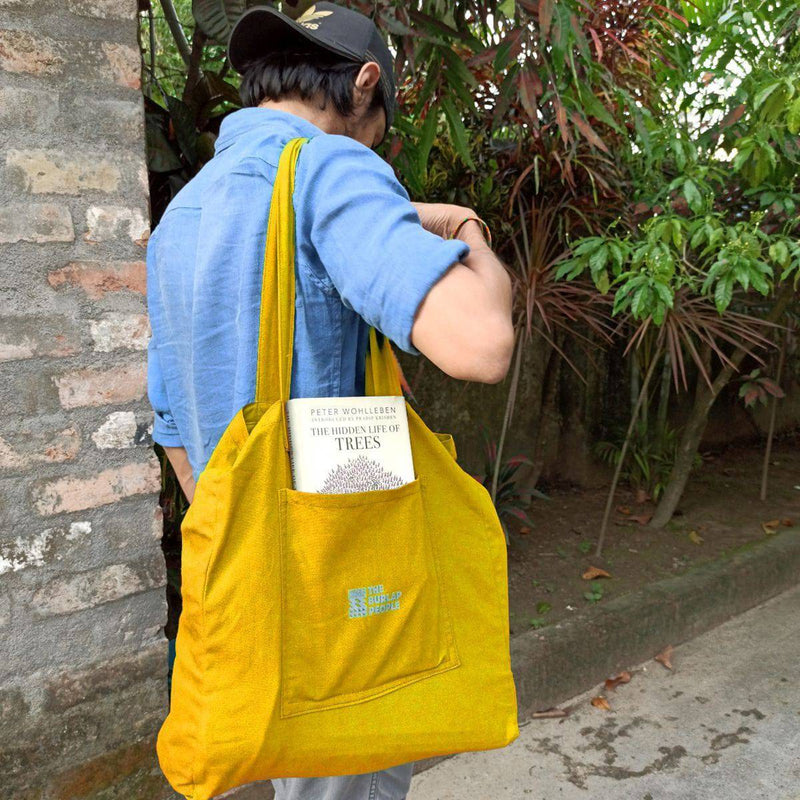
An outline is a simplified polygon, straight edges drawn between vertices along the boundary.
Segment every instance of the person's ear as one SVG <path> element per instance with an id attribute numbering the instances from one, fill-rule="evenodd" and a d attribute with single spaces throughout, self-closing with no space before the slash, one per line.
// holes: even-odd
<path id="1" fill-rule="evenodd" d="M 372 90 L 378 91 L 377 87 L 380 79 L 381 68 L 377 62 L 367 62 L 361 68 L 356 78 L 354 92 L 356 105 L 362 105 L 368 102 L 371 97 Z"/>

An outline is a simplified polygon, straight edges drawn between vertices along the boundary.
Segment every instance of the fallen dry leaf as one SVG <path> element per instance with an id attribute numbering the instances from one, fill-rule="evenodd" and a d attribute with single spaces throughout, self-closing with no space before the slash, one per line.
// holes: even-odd
<path id="1" fill-rule="evenodd" d="M 636 490 L 635 501 L 638 504 L 642 504 L 650 499 L 650 495 L 643 489 L 640 488 Z"/>
<path id="2" fill-rule="evenodd" d="M 616 509 L 619 513 L 626 515 L 628 515 L 631 513 L 631 509 L 629 507 L 625 506 L 617 506 Z"/>
<path id="3" fill-rule="evenodd" d="M 688 534 L 688 538 L 694 543 L 698 545 L 702 544 L 704 540 L 698 533 L 697 531 L 693 530 Z"/>
<path id="4" fill-rule="evenodd" d="M 594 706 L 606 710 L 610 711 L 611 707 L 605 697 L 601 696 L 597 696 L 591 699 L 591 704 Z"/>
<path id="5" fill-rule="evenodd" d="M 530 717 L 537 718 L 551 718 L 564 717 L 568 716 L 569 711 L 565 709 L 554 708 L 552 708 L 541 711 L 534 712 Z"/>
<path id="6" fill-rule="evenodd" d="M 673 647 L 671 645 L 667 645 L 659 654 L 654 657 L 654 661 L 655 660 L 663 664 L 667 668 L 671 670 L 672 666 L 671 659 L 673 651 Z"/>
<path id="7" fill-rule="evenodd" d="M 524 527 L 519 528 L 519 533 L 523 535 L 525 535 L 530 534 L 531 530 L 530 527 L 528 527 L 524 526 Z"/>
<path id="8" fill-rule="evenodd" d="M 641 525 L 647 525 L 650 521 L 652 517 L 652 514 L 642 514 L 640 515 L 630 516 L 630 520 L 636 522 Z"/>
<path id="9" fill-rule="evenodd" d="M 614 690 L 618 685 L 629 682 L 631 679 L 631 675 L 628 671 L 624 671 L 612 678 L 606 679 L 605 683 L 604 683 L 606 690 Z"/>
<path id="10" fill-rule="evenodd" d="M 591 566 L 580 576 L 585 580 L 591 580 L 600 577 L 604 577 L 611 578 L 612 576 L 606 571 L 598 567 Z"/>
<path id="11" fill-rule="evenodd" d="M 794 522 L 791 518 L 785 518 L 781 520 L 781 524 L 787 527 L 789 527 L 793 526 Z"/>

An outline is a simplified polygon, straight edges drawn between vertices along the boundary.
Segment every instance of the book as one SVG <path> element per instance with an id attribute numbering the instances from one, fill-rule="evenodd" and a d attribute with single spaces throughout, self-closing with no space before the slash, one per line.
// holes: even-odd
<path id="1" fill-rule="evenodd" d="M 299 491 L 325 493 L 349 493 L 398 487 L 415 480 L 405 398 L 401 396 L 353 396 L 349 397 L 290 398 L 286 403 L 287 421 L 293 487 Z"/>

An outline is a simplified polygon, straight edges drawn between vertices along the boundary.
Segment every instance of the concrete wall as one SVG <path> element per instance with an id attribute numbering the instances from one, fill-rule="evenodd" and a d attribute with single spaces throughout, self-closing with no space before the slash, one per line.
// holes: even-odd
<path id="1" fill-rule="evenodd" d="M 149 216 L 135 0 L 0 0 L 0 481 L 0 799 L 157 798 L 169 796 L 155 760 L 153 737 L 166 711 L 165 570 L 160 548 L 159 467 L 150 445 L 146 379 L 145 250 Z"/>

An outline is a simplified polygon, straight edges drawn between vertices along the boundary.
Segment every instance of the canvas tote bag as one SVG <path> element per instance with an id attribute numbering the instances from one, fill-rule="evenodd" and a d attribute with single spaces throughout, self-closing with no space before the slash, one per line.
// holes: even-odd
<path id="1" fill-rule="evenodd" d="M 290 389 L 295 295 L 293 184 L 295 162 L 305 139 L 294 139 L 283 150 L 271 202 L 263 273 L 255 400 L 234 415 L 198 480 L 194 498 L 182 522 L 182 612 L 177 637 L 170 709 L 156 740 L 160 766 L 174 789 L 191 800 L 206 800 L 244 783 L 276 777 L 315 777 L 362 773 L 441 754 L 503 747 L 518 736 L 515 688 L 510 670 L 506 546 L 503 531 L 487 490 L 457 464 L 452 436 L 431 431 L 406 401 L 415 474 L 413 482 L 389 489 L 336 494 L 306 493 L 292 489 L 285 408 Z M 366 372 L 366 395 L 402 395 L 390 341 L 370 328 Z M 385 607 L 378 613 L 359 613 L 371 600 Z"/>

